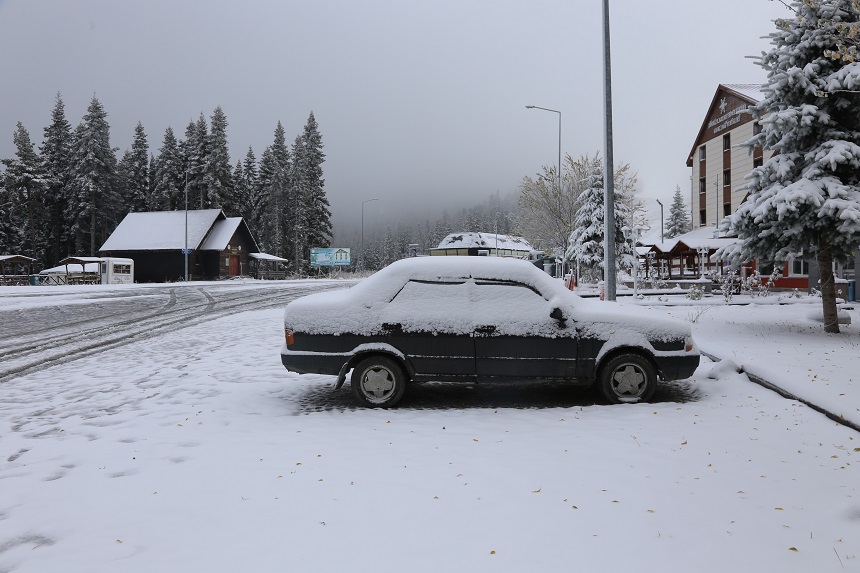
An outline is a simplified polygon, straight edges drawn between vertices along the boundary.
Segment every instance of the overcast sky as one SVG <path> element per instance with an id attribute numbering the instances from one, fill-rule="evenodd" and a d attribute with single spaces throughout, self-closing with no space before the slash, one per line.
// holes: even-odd
<path id="1" fill-rule="evenodd" d="M 396 223 L 398 215 L 436 217 L 438 210 L 476 204 L 498 190 L 503 194 L 516 190 L 522 178 L 558 161 L 558 115 L 524 107 L 534 105 L 562 111 L 562 150 L 574 156 L 603 150 L 602 0 L 307 0 L 145 0 L 0 0 L 0 158 L 12 157 L 15 122 L 22 121 L 36 144 L 40 142 L 58 91 L 65 101 L 67 119 L 76 126 L 94 93 L 108 110 L 112 144 L 122 151 L 130 147 L 134 126 L 141 120 L 155 154 L 169 125 L 181 138 L 189 121 L 220 106 L 226 112 L 232 165 L 252 146 L 258 160 L 280 119 L 291 144 L 312 110 L 319 124 L 327 156 L 323 171 L 336 225 L 358 225 L 362 200 L 380 198 L 366 206 L 367 221 Z M 684 164 L 719 83 L 761 83 L 766 76 L 748 57 L 767 49 L 774 18 L 787 16 L 787 8 L 775 0 L 611 0 L 615 159 L 638 170 L 642 197 L 654 210 L 654 223 L 659 229 L 658 197 L 667 206 L 677 184 L 688 195 L 690 173 Z"/>

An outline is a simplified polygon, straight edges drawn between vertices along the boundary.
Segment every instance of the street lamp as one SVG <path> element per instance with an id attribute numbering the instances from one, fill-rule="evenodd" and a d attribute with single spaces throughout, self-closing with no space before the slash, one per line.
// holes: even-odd
<path id="1" fill-rule="evenodd" d="M 561 122 L 562 120 L 562 115 L 560 111 L 548 108 L 530 105 L 526 105 L 526 109 L 537 109 L 558 114 L 558 180 L 559 194 L 562 190 L 562 128 Z M 564 266 L 564 255 L 562 255 L 562 267 Z M 563 274 L 564 268 L 562 268 L 562 272 Z"/>
<path id="2" fill-rule="evenodd" d="M 604 206 L 604 251 L 606 292 L 605 301 L 616 301 L 615 237 L 615 219 L 614 204 L 615 200 L 613 152 L 612 113 L 611 80 L 610 36 L 609 5 L 609 0 L 603 0 L 603 36 L 604 88 Z"/>
<path id="3" fill-rule="evenodd" d="M 663 220 L 664 213 L 663 206 L 662 202 L 658 199 L 656 199 L 657 202 L 660 206 L 660 210 L 661 214 L 660 218 L 661 226 L 661 244 L 664 240 L 663 224 L 664 218 Z"/>
<path id="4" fill-rule="evenodd" d="M 359 267 L 363 269 L 364 263 L 364 251 L 363 247 L 364 233 L 364 207 L 366 203 L 379 200 L 377 198 L 374 198 L 362 201 L 361 206 L 361 242 L 360 246 L 361 250 Z"/>

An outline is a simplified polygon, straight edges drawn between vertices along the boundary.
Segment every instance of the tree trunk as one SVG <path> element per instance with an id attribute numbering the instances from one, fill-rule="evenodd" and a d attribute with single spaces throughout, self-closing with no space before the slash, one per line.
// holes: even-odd
<path id="1" fill-rule="evenodd" d="M 836 303 L 836 291 L 833 268 L 832 248 L 828 241 L 820 244 L 818 259 L 821 281 L 821 291 L 823 310 L 823 315 L 825 332 L 832 333 L 839 333 L 838 314 Z"/>
<path id="2" fill-rule="evenodd" d="M 90 223 L 90 256 L 95 256 L 96 242 L 96 213 L 94 208 L 91 212 Z"/>

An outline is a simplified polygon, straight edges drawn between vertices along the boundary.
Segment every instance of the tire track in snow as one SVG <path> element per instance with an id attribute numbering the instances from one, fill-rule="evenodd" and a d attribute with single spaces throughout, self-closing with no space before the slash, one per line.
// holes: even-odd
<path id="1" fill-rule="evenodd" d="M 36 341 L 30 340 L 0 351 L 3 362 L 0 366 L 0 382 L 72 361 L 134 342 L 157 336 L 167 331 L 190 326 L 240 312 L 281 306 L 296 298 L 315 292 L 344 287 L 340 284 L 330 285 L 317 285 L 280 289 L 269 288 L 232 293 L 218 300 L 202 288 L 198 291 L 206 297 L 206 301 L 185 305 L 175 302 L 175 293 L 173 305 L 167 304 L 155 312 L 102 326 L 45 338 Z"/>

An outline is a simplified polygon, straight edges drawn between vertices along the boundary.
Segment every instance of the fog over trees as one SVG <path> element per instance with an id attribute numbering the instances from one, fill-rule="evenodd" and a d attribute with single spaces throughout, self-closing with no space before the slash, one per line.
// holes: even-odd
<path id="1" fill-rule="evenodd" d="M 313 112 L 290 144 L 280 121 L 273 129 L 272 142 L 258 154 L 250 146 L 242 157 L 230 160 L 227 116 L 220 107 L 187 123 L 181 139 L 172 127 L 166 128 L 153 145 L 143 123 L 137 122 L 131 143 L 122 151 L 111 142 L 107 111 L 95 95 L 76 128 L 68 121 L 62 97 L 58 92 L 49 125 L 44 128 L 41 145 L 36 148 L 25 126 L 19 123 L 13 137 L 16 156 L 2 160 L 0 176 L 0 253 L 29 255 L 48 268 L 67 256 L 98 255 L 98 249 L 128 212 L 221 208 L 227 216 L 243 216 L 263 251 L 288 259 L 290 272 L 307 272 L 310 248 L 335 246 L 349 248 L 363 269 L 374 270 L 407 255 L 408 245 L 416 245 L 421 254 L 438 245 L 449 233 L 471 231 L 522 236 L 537 249 L 560 257 L 570 250 L 576 217 L 598 156 L 566 157 L 560 183 L 556 168 L 546 166 L 533 177 L 525 177 L 518 188 L 494 194 L 472 205 L 440 204 L 438 212 L 422 215 L 386 214 L 380 203 L 369 204 L 367 225 L 333 229 L 325 187 L 323 137 Z M 637 179 L 628 163 L 616 170 L 616 187 L 625 204 L 626 222 L 643 220 L 641 207 L 635 196 Z"/>

